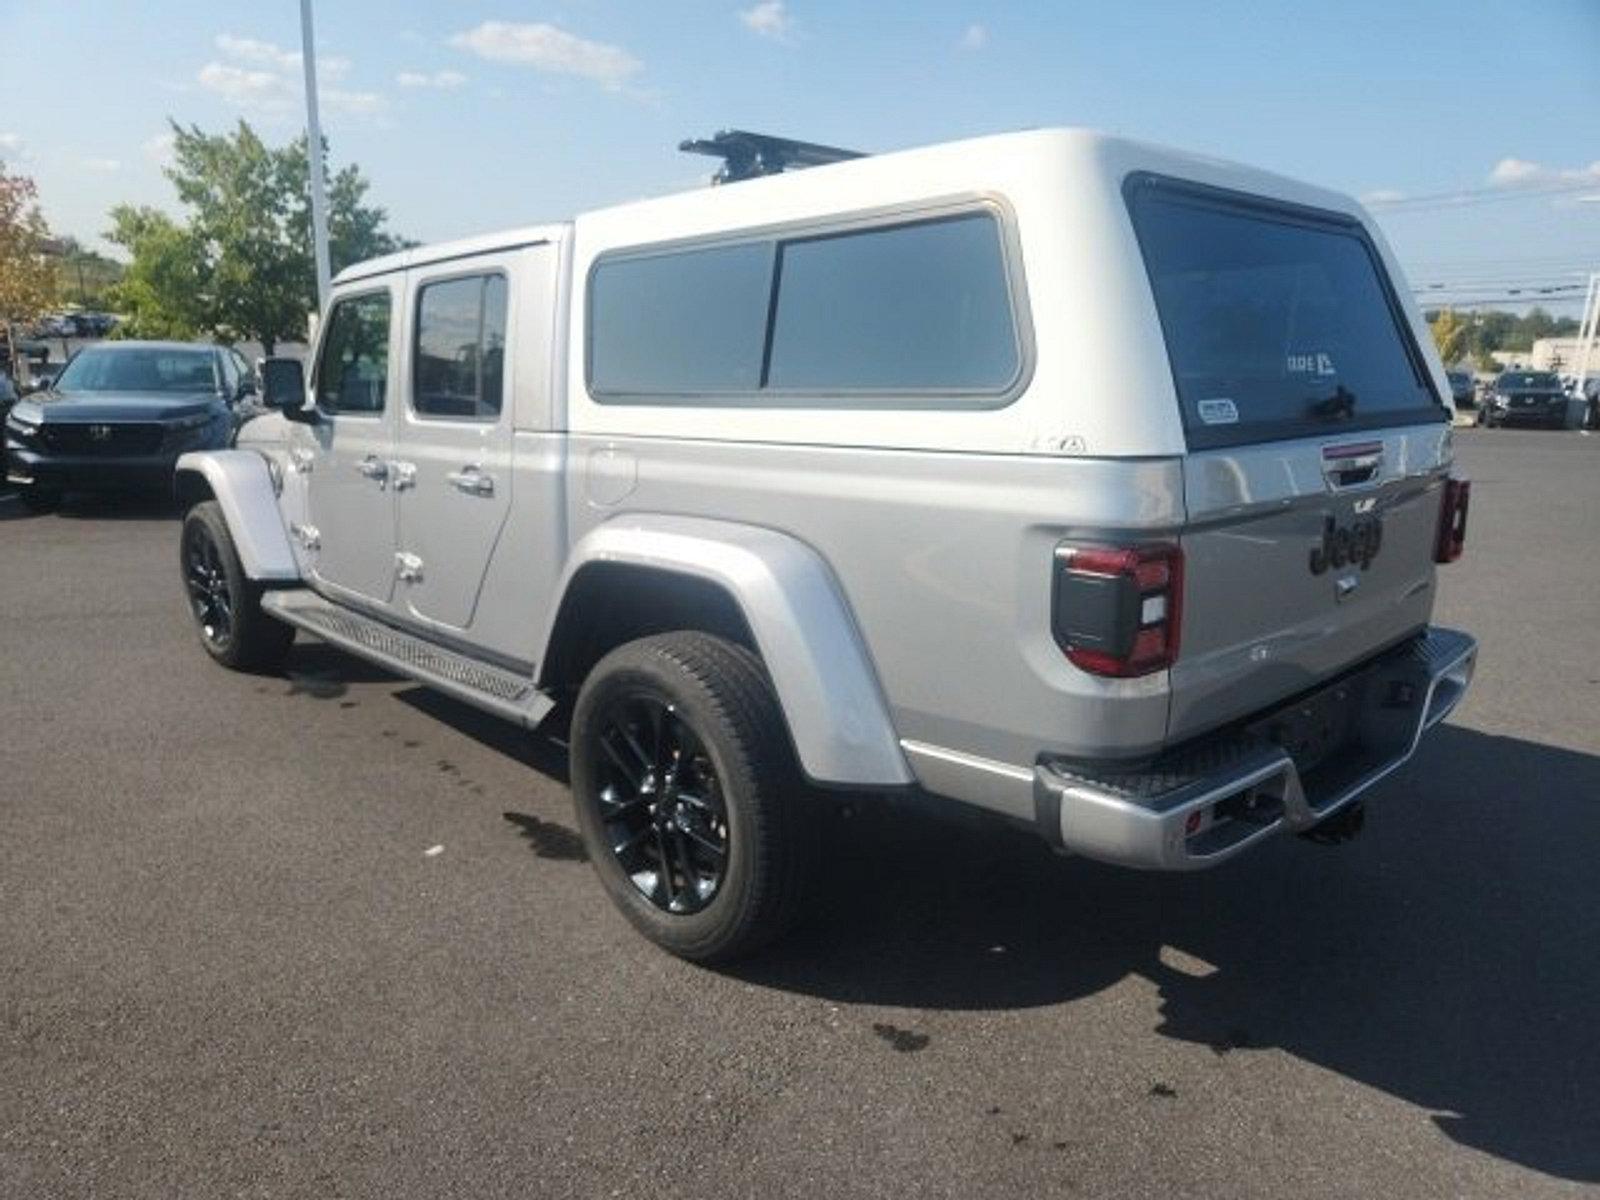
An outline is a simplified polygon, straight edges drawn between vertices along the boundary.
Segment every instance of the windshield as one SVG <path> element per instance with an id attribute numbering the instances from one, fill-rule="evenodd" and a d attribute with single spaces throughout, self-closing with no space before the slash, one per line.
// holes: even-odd
<path id="1" fill-rule="evenodd" d="M 1550 373 L 1526 372 L 1508 372 L 1500 376 L 1497 385 L 1500 390 L 1557 390 L 1561 387 L 1557 376 Z"/>
<path id="2" fill-rule="evenodd" d="M 80 392 L 164 392 L 188 394 L 214 394 L 222 391 L 214 353 L 208 349 L 152 348 L 87 349 L 74 357 L 62 371 L 55 384 L 57 390 Z"/>
<path id="3" fill-rule="evenodd" d="M 1130 188 L 1131 211 L 1162 325 L 1190 445 L 1219 446 L 1442 419 L 1442 409 L 1427 386 L 1376 257 L 1360 227 L 1335 218 L 1273 207 L 1150 177 L 1136 177 Z"/>

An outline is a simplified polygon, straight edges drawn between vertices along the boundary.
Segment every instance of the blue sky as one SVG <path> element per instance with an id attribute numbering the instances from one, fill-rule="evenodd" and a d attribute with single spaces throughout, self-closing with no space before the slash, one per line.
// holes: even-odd
<path id="1" fill-rule="evenodd" d="M 1415 283 L 1441 282 L 1462 299 L 1566 280 L 1600 260 L 1600 0 L 1341 0 L 1337 3 L 1131 0 L 1093 4 L 1019 0 L 567 0 L 553 4 L 523 0 L 317 0 L 325 123 L 336 163 L 359 162 L 397 231 L 427 241 L 564 216 L 589 207 L 691 186 L 708 167 L 674 151 L 678 139 L 733 125 L 878 151 L 1033 125 L 1079 124 L 1248 162 L 1389 203 L 1379 216 Z M 243 115 L 274 140 L 288 140 L 302 124 L 297 0 L 90 2 L 0 0 L 6 51 L 0 73 L 0 158 L 37 178 L 46 214 L 57 230 L 93 240 L 115 202 L 174 204 L 161 170 L 166 117 L 216 131 Z"/>

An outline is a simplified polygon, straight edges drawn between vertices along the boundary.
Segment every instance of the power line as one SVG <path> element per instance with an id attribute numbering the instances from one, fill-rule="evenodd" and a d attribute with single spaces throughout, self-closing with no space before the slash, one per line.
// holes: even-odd
<path id="1" fill-rule="evenodd" d="M 1561 196 L 1582 192 L 1600 193 L 1600 178 L 1522 187 L 1504 186 L 1400 197 L 1390 200 L 1372 200 L 1367 207 L 1381 214 L 1400 214 L 1449 208 L 1474 207 L 1481 205 Z"/>

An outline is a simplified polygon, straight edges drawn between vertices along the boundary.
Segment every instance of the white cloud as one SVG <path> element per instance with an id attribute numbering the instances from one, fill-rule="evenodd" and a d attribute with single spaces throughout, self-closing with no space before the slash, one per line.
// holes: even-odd
<path id="1" fill-rule="evenodd" d="M 738 12 L 738 18 L 745 27 L 758 35 L 781 41 L 787 39 L 793 28 L 793 21 L 784 0 L 762 0 L 752 7 Z"/>
<path id="2" fill-rule="evenodd" d="M 449 43 L 487 60 L 530 66 L 544 72 L 573 75 L 588 79 L 610 90 L 618 90 L 643 69 L 643 63 L 622 47 L 588 40 L 546 23 L 516 23 L 491 20 L 450 37 Z"/>
<path id="3" fill-rule="evenodd" d="M 1579 168 L 1554 168 L 1535 162 L 1514 157 L 1506 157 L 1499 161 L 1490 172 L 1488 180 L 1491 185 L 1508 187 L 1577 184 L 1600 181 L 1600 160 Z"/>
<path id="4" fill-rule="evenodd" d="M 163 167 L 172 161 L 175 142 L 175 134 L 169 130 L 146 139 L 141 145 L 141 149 L 147 159 Z"/>
<path id="5" fill-rule="evenodd" d="M 248 68 L 211 61 L 202 67 L 196 77 L 201 87 L 240 107 L 269 111 L 287 110 L 297 101 L 298 93 L 288 78 L 274 71 Z"/>
<path id="6" fill-rule="evenodd" d="M 300 72 L 303 60 L 301 53 L 283 48 L 276 44 L 259 39 L 223 34 L 214 38 L 214 43 L 224 56 L 237 62 L 282 72 Z M 319 80 L 336 80 L 344 77 L 352 66 L 349 58 L 333 55 L 318 55 Z"/>
<path id="7" fill-rule="evenodd" d="M 0 133 L 0 152 L 20 154 L 24 147 L 25 143 L 21 135 L 12 132 Z"/>
<path id="8" fill-rule="evenodd" d="M 195 76 L 200 86 L 238 107 L 272 117 L 283 117 L 297 110 L 303 103 L 303 82 L 300 72 L 300 56 L 259 40 L 221 35 L 216 40 L 219 49 L 239 62 L 208 62 Z M 377 92 L 345 89 L 329 85 L 347 73 L 350 65 L 348 59 L 319 57 L 320 100 L 328 111 L 370 116 L 384 111 L 386 99 Z"/>
<path id="9" fill-rule="evenodd" d="M 988 44 L 989 34 L 986 26 L 980 23 L 972 23 L 965 29 L 960 40 L 959 44 L 962 49 L 975 51 L 983 48 Z"/>
<path id="10" fill-rule="evenodd" d="M 78 159 L 78 164 L 80 168 L 86 171 L 98 174 L 110 174 L 119 171 L 122 164 L 117 158 L 90 156 L 83 156 Z"/>
<path id="11" fill-rule="evenodd" d="M 1374 205 L 1391 204 L 1406 199 L 1406 193 L 1395 189 L 1381 188 L 1361 194 L 1360 199 L 1363 204 Z"/>
<path id="12" fill-rule="evenodd" d="M 402 71 L 397 74 L 396 81 L 401 87 L 416 88 L 430 88 L 446 90 L 460 87 L 468 81 L 468 77 L 460 72 L 446 69 L 431 73 L 414 71 Z"/>

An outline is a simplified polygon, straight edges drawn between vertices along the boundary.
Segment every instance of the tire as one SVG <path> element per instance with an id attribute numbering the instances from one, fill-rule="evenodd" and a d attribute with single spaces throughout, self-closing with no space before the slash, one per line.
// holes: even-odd
<path id="1" fill-rule="evenodd" d="M 674 955 L 700 963 L 724 962 L 750 954 L 785 933 L 798 917 L 815 852 L 816 827 L 804 810 L 802 786 L 778 702 L 760 660 L 746 648 L 701 632 L 676 632 L 629 642 L 606 655 L 586 678 L 572 716 L 571 783 L 577 819 L 590 859 L 613 902 L 646 938 Z"/>
<path id="2" fill-rule="evenodd" d="M 34 513 L 43 513 L 55 510 L 61 503 L 62 493 L 57 490 L 30 485 L 22 487 L 19 491 L 19 497 L 25 508 Z"/>
<path id="3" fill-rule="evenodd" d="M 180 543 L 180 565 L 186 596 L 202 645 L 215 660 L 230 669 L 250 671 L 274 669 L 282 664 L 294 639 L 294 628 L 262 612 L 259 601 L 265 589 L 246 577 L 220 506 L 214 501 L 205 501 L 190 509 L 184 518 Z"/>

